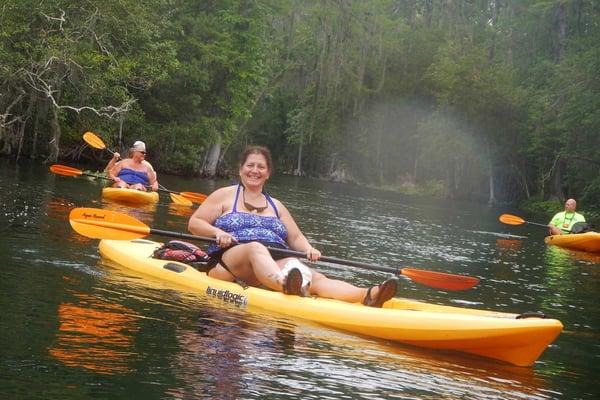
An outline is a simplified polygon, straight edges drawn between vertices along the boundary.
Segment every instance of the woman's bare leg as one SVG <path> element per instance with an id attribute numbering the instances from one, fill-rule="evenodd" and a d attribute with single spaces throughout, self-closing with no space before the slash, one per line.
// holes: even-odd
<path id="1" fill-rule="evenodd" d="M 118 188 L 128 188 L 129 186 L 126 182 L 122 181 L 118 182 L 115 182 L 113 185 L 113 187 Z"/>
<path id="2" fill-rule="evenodd" d="M 312 282 L 310 286 L 310 293 L 322 297 L 331 298 L 347 302 L 354 303 L 362 302 L 366 294 L 367 289 L 358 287 L 344 281 L 327 278 L 326 276 L 312 269 Z M 377 294 L 377 288 L 372 288 L 372 296 Z"/>
<path id="3" fill-rule="evenodd" d="M 279 266 L 273 259 L 265 246 L 257 242 L 251 242 L 234 246 L 225 252 L 222 257 L 223 261 L 235 276 L 250 285 L 255 286 L 262 284 L 273 290 L 282 291 L 283 287 L 283 278 Z M 230 281 L 235 280 L 227 270 L 220 265 L 218 265 L 209 272 L 209 276 L 219 279 Z"/>
<path id="4" fill-rule="evenodd" d="M 223 255 L 223 260 L 236 277 L 253 286 L 264 285 L 274 290 L 282 291 L 283 285 L 283 277 L 280 269 L 290 258 L 274 261 L 266 247 L 258 242 L 252 242 L 234 246 Z M 339 300 L 354 303 L 359 303 L 363 301 L 366 295 L 367 289 L 358 287 L 343 281 L 329 278 L 311 268 L 312 280 L 309 290 L 311 295 Z M 233 281 L 234 277 L 220 264 L 208 272 L 210 277 L 227 281 Z M 374 286 L 371 291 L 371 296 L 376 298 L 379 288 Z"/>

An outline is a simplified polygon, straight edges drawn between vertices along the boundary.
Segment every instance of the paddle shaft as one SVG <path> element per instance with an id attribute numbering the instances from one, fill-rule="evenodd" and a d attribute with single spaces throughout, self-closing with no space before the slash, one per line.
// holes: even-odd
<path id="1" fill-rule="evenodd" d="M 322 256 L 319 261 L 351 266 L 370 270 L 390 273 L 398 275 L 401 275 L 401 269 L 391 267 L 374 265 L 350 260 L 344 260 L 332 257 Z M 216 242 L 215 238 L 206 237 L 183 233 L 150 228 L 149 233 L 162 236 L 167 236 L 181 239 L 194 240 L 198 240 L 208 242 Z M 267 247 L 270 252 L 297 258 L 306 258 L 306 253 L 298 251 L 287 249 Z"/>
<path id="2" fill-rule="evenodd" d="M 74 208 L 69 215 L 69 220 L 72 227 L 75 231 L 90 238 L 120 240 L 132 240 L 154 234 L 182 239 L 207 241 L 213 243 L 217 240 L 212 237 L 206 237 L 151 228 L 130 215 L 118 212 L 93 208 Z M 334 263 L 372 270 L 385 272 L 405 276 L 414 281 L 435 288 L 446 290 L 464 290 L 469 289 L 479 283 L 479 278 L 437 272 L 420 270 L 413 268 L 393 268 L 327 257 L 321 257 L 321 261 Z M 273 248 L 266 247 L 270 251 L 279 255 L 307 258 L 303 252 Z"/>
<path id="3" fill-rule="evenodd" d="M 549 226 L 548 224 L 544 224 L 533 222 L 527 221 L 520 217 L 515 215 L 509 214 L 503 214 L 499 216 L 500 223 L 501 222 L 510 225 L 516 225 L 529 224 L 548 228 Z"/>
<path id="4" fill-rule="evenodd" d="M 525 223 L 538 226 L 544 227 L 548 228 L 550 226 L 547 224 L 543 224 L 534 222 L 526 221 L 525 222 Z"/>

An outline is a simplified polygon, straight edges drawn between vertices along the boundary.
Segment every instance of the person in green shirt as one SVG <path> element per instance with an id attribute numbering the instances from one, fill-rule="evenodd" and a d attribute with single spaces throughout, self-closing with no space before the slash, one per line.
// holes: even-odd
<path id="1" fill-rule="evenodd" d="M 565 203 L 565 210 L 554 215 L 554 216 L 548 225 L 549 227 L 550 234 L 553 235 L 569 234 L 574 224 L 578 222 L 585 222 L 584 216 L 576 212 L 576 201 L 573 199 L 568 199 Z"/>

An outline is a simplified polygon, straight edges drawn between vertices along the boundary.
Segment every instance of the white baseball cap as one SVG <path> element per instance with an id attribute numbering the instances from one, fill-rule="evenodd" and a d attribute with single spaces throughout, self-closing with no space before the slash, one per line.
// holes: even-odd
<path id="1" fill-rule="evenodd" d="M 135 151 L 139 151 L 144 152 L 146 151 L 146 147 L 144 142 L 142 141 L 136 141 L 133 145 L 132 149 Z"/>

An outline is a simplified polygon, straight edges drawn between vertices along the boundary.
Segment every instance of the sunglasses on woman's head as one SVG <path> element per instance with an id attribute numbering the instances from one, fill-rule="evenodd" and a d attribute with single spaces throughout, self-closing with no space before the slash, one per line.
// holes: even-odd
<path id="1" fill-rule="evenodd" d="M 144 151 L 139 151 L 141 154 L 146 155 L 146 152 Z"/>

